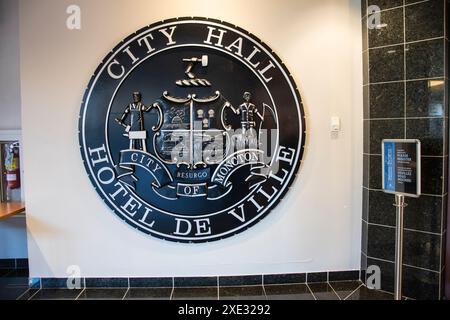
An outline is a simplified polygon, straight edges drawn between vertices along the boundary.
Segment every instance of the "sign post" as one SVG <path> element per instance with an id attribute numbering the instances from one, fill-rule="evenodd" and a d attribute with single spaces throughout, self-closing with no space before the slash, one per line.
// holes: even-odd
<path id="1" fill-rule="evenodd" d="M 383 140 L 382 145 L 382 149 L 383 165 L 382 170 L 383 174 L 382 181 L 384 193 L 395 194 L 396 220 L 396 242 L 395 265 L 395 300 L 402 300 L 402 276 L 403 254 L 403 239 L 404 209 L 408 206 L 405 202 L 405 197 L 412 197 L 417 198 L 421 196 L 421 144 L 419 140 Z"/>

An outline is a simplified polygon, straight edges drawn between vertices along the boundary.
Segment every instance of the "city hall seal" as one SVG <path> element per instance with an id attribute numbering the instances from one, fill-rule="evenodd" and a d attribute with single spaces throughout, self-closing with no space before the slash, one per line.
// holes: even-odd
<path id="1" fill-rule="evenodd" d="M 89 177 L 99 195 L 116 215 L 137 230 L 169 241 L 193 243 L 216 241 L 236 234 L 248 229 L 269 214 L 285 195 L 296 176 L 302 158 L 305 140 L 305 124 L 302 103 L 297 87 L 286 67 L 270 48 L 249 32 L 228 23 L 210 19 L 189 17 L 162 21 L 143 28 L 122 41 L 104 58 L 92 77 L 84 96 L 79 119 L 79 139 L 82 158 Z"/>

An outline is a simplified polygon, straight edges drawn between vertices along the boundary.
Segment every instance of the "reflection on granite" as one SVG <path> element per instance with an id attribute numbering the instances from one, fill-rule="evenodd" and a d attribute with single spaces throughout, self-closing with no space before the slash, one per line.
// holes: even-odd
<path id="1" fill-rule="evenodd" d="M 428 80 L 412 81 L 407 83 L 406 92 L 407 92 L 406 117 L 444 117 L 445 115 L 444 109 L 445 97 L 445 81 L 437 79 L 438 80 Z"/>
<path id="2" fill-rule="evenodd" d="M 441 247 L 441 235 L 405 230 L 404 235 L 404 264 L 424 268 L 438 272 L 439 272 L 441 267 L 440 263 Z"/>
<path id="3" fill-rule="evenodd" d="M 427 119 L 408 119 L 406 122 L 406 138 L 413 139 L 419 139 L 421 142 L 421 151 L 423 156 L 444 156 L 444 118 L 429 118 Z"/>
<path id="4" fill-rule="evenodd" d="M 439 285 L 440 277 L 438 272 L 434 272 L 405 266 L 403 270 L 403 281 L 404 285 L 403 294 L 408 297 L 411 297 L 422 300 L 435 300 L 439 299 Z"/>

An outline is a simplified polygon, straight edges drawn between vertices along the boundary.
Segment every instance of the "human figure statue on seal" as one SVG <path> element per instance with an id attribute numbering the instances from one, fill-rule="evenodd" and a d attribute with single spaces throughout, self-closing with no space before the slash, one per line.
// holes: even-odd
<path id="1" fill-rule="evenodd" d="M 258 149 L 258 135 L 256 131 L 256 122 L 255 115 L 262 121 L 264 121 L 264 115 L 261 114 L 257 108 L 251 101 L 251 93 L 245 92 L 243 96 L 244 102 L 237 108 L 232 107 L 234 106 L 229 105 L 235 114 L 241 116 L 241 124 L 240 133 L 235 136 L 236 146 L 238 150 L 251 149 Z"/>
<path id="2" fill-rule="evenodd" d="M 116 119 L 115 118 L 116 122 L 125 128 L 124 136 L 128 137 L 130 141 L 129 146 L 129 150 L 139 150 L 147 152 L 147 144 L 146 146 L 147 133 L 144 122 L 144 113 L 151 111 L 153 108 L 157 108 L 159 114 L 160 122 L 157 127 L 153 127 L 153 131 L 158 131 L 162 124 L 162 111 L 159 105 L 156 103 L 150 106 L 145 106 L 142 102 L 142 94 L 139 92 L 133 92 L 132 96 L 134 101 L 128 105 L 125 109 L 121 117 Z M 130 116 L 129 125 L 125 122 L 129 115 Z"/>

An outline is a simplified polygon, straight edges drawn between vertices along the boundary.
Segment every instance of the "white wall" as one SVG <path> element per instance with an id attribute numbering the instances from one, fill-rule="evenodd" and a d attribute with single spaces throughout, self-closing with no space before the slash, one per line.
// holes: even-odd
<path id="1" fill-rule="evenodd" d="M 362 168 L 362 84 L 360 0 L 297 0 L 271 1 L 249 0 L 245 1 L 177 0 L 154 1 L 142 0 L 40 0 L 22 0 L 20 9 L 21 33 L 21 78 L 23 105 L 23 126 L 25 153 L 28 238 L 31 276 L 64 277 L 67 265 L 80 265 L 83 276 L 177 276 L 276 273 L 359 269 Z M 304 161 L 293 188 L 279 206 L 265 219 L 249 230 L 229 239 L 209 244 L 189 245 L 168 243 L 139 233 L 114 216 L 97 195 L 90 183 L 83 167 L 78 147 L 77 122 L 82 96 L 91 75 L 106 53 L 128 35 L 148 24 L 171 17 L 195 15 L 221 19 L 238 25 L 255 34 L 271 46 L 285 62 L 300 87 L 307 115 L 308 138 Z M 65 28 L 66 6 L 75 3 L 81 6 L 82 13 L 82 31 L 70 31 Z M 329 130 L 330 118 L 333 114 L 342 117 L 343 130 L 339 137 L 332 137 Z"/>
<path id="2" fill-rule="evenodd" d="M 21 128 L 20 98 L 19 45 L 19 4 L 17 0 L 0 0 L 0 91 L 0 130 L 16 130 Z"/>
<path id="3" fill-rule="evenodd" d="M 20 78 L 19 60 L 20 60 L 19 37 L 19 3 L 15 0 L 0 0 L 0 140 L 8 141 L 13 138 L 15 139 L 20 137 L 21 119 Z M 21 216 L 16 216 L 0 221 L 0 259 L 19 258 L 27 258 L 27 247 L 25 218 L 22 214 Z"/>

